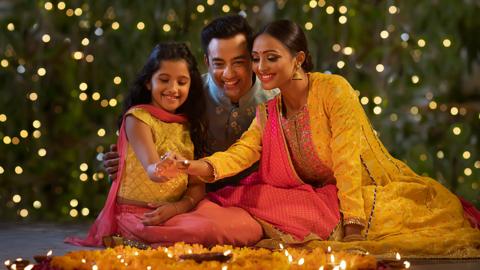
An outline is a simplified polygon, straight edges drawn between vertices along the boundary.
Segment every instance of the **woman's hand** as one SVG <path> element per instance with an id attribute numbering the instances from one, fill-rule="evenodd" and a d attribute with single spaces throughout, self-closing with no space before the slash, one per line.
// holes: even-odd
<path id="1" fill-rule="evenodd" d="M 147 226 L 159 225 L 176 215 L 180 213 L 176 203 L 164 202 L 160 202 L 158 203 L 149 203 L 148 206 L 154 209 L 153 211 L 144 213 L 142 220 L 142 223 Z"/>
<path id="2" fill-rule="evenodd" d="M 162 156 L 160 161 L 156 163 L 150 164 L 147 168 L 147 173 L 149 177 L 152 181 L 159 182 L 165 182 L 172 178 L 177 176 L 181 171 L 177 168 L 176 163 L 176 159 L 178 154 L 172 152 L 168 152 Z"/>
<path id="3" fill-rule="evenodd" d="M 343 240 L 345 242 L 357 241 L 361 241 L 365 239 L 364 238 L 361 234 L 361 232 L 363 228 L 363 226 L 355 224 L 348 224 L 344 226 L 344 230 L 345 234 Z"/>

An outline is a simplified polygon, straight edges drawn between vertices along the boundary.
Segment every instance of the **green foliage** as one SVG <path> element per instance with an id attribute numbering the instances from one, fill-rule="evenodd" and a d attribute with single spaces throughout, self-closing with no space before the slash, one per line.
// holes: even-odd
<path id="1" fill-rule="evenodd" d="M 228 4 L 230 14 L 244 11 L 255 30 L 272 19 L 290 18 L 304 27 L 309 21 L 314 27 L 306 31 L 316 70 L 341 74 L 359 91 L 359 98 L 368 97 L 369 101 L 364 107 L 380 137 L 390 151 L 398 158 L 404 160 L 417 172 L 437 179 L 457 193 L 479 205 L 480 166 L 479 147 L 480 123 L 480 39 L 478 35 L 480 6 L 476 1 L 360 1 L 356 0 L 336 1 L 318 1 L 314 8 L 309 7 L 310 1 L 265 0 L 261 1 L 214 1 L 213 6 L 204 1 L 109 1 L 103 0 L 67 1 L 65 9 L 60 9 L 59 1 L 51 1 L 53 8 L 47 11 L 48 1 L 17 0 L 0 2 L 0 82 L 2 93 L 0 102 L 0 219 L 22 219 L 19 214 L 21 209 L 28 210 L 27 220 L 71 220 L 70 210 L 88 208 L 91 213 L 86 218 L 94 217 L 103 205 L 109 186 L 100 164 L 101 153 L 116 140 L 117 120 L 121 110 L 122 98 L 155 44 L 160 41 L 173 40 L 188 42 L 201 63 L 203 59 L 199 38 L 200 29 L 213 18 L 227 13 L 222 10 Z M 393 15 L 388 12 L 391 4 L 399 8 Z M 43 205 L 38 210 L 32 206 L 37 199 Z M 385 40 L 379 36 L 386 29 L 390 35 Z M 345 47 L 354 49 L 351 55 L 343 54 Z M 12 202 L 15 194 L 21 195 L 20 203 Z M 451 40 L 451 47 L 442 46 L 444 39 Z M 328 5 L 334 8 L 334 14 L 326 14 Z M 47 74 L 39 76 L 38 68 L 45 68 Z M 78 61 L 72 56 L 76 52 L 83 53 Z M 70 206 L 71 199 L 78 199 L 78 206 Z M 383 64 L 383 72 L 376 72 L 377 64 Z M 117 75 L 122 79 L 119 85 L 112 81 Z M 383 98 L 379 104 L 372 103 L 376 96 Z M 41 41 L 46 33 L 51 37 L 49 42 Z M 428 106 L 432 100 L 438 105 L 434 110 Z M 39 149 L 46 149 L 46 156 L 39 156 Z M 339 23 L 341 15 L 347 18 L 346 24 Z M 143 30 L 136 28 L 139 22 L 146 24 Z M 459 135 L 452 133 L 455 127 L 462 129 Z M 28 132 L 26 139 L 20 135 L 21 129 Z M 423 48 L 418 45 L 421 38 L 427 43 Z M 372 112 L 377 106 L 382 110 L 379 115 Z M 80 83 L 87 83 L 87 90 L 80 89 Z M 34 120 L 40 121 L 41 127 L 33 127 Z M 80 167 L 83 162 L 89 166 L 84 172 Z M 22 168 L 22 174 L 14 173 L 17 166 Z M 399 37 L 404 33 L 410 37 L 404 41 Z M 105 130 L 106 136 L 96 135 L 101 129 Z M 346 6 L 347 12 L 342 15 L 340 6 Z M 451 114 L 452 107 L 459 109 L 456 115 Z M 87 181 L 81 181 L 82 174 L 88 175 Z M 463 157 L 465 150 L 471 154 L 467 159 Z M 418 76 L 419 81 L 414 83 L 411 76 Z M 331 49 L 337 43 L 340 51 Z M 35 139 L 34 131 L 42 133 Z M 118 29 L 113 29 L 115 22 L 119 23 Z M 86 37 L 90 43 L 82 45 Z M 93 55 L 94 61 L 87 61 Z"/>

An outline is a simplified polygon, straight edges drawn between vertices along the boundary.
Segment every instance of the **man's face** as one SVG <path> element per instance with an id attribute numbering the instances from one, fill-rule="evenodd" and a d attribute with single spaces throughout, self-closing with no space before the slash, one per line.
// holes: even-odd
<path id="1" fill-rule="evenodd" d="M 252 86 L 252 69 L 250 57 L 250 53 L 248 49 L 246 37 L 242 34 L 238 34 L 233 37 L 225 39 L 219 39 L 215 38 L 211 40 L 208 46 L 208 56 L 205 57 L 205 61 L 208 67 L 208 71 L 218 87 L 223 90 L 225 94 L 232 102 L 237 103 L 241 97 L 247 93 Z"/>

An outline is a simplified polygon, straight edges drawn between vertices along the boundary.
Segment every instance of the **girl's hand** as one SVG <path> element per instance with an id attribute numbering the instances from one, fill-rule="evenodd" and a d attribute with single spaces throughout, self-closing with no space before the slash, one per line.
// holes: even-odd
<path id="1" fill-rule="evenodd" d="M 151 180 L 157 182 L 165 182 L 172 178 L 177 176 L 180 171 L 177 169 L 176 164 L 174 157 L 174 153 L 168 152 L 162 156 L 160 161 L 154 164 L 150 164 L 147 168 L 147 172 Z"/>
<path id="2" fill-rule="evenodd" d="M 344 226 L 344 230 L 345 234 L 343 240 L 345 242 L 357 241 L 361 241 L 365 239 L 364 238 L 361 234 L 361 232 L 363 228 L 364 227 L 359 225 L 353 224 L 348 224 Z"/>
<path id="3" fill-rule="evenodd" d="M 160 202 L 158 203 L 149 203 L 148 206 L 155 209 L 154 211 L 144 213 L 144 215 L 142 219 L 142 223 L 147 226 L 159 225 L 163 223 L 174 216 L 180 214 L 176 203 L 164 202 Z"/>

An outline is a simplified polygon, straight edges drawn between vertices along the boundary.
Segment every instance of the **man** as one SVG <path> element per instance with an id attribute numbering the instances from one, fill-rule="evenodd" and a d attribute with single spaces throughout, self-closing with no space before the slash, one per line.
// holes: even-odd
<path id="1" fill-rule="evenodd" d="M 278 94 L 278 90 L 266 91 L 260 88 L 260 83 L 253 74 L 250 55 L 250 51 L 252 44 L 252 30 L 245 18 L 238 15 L 216 18 L 202 30 L 201 37 L 202 47 L 204 51 L 204 60 L 209 72 L 203 76 L 207 106 L 206 116 L 209 121 L 208 139 L 206 154 L 211 154 L 218 151 L 224 151 L 231 145 L 247 130 L 255 116 L 256 105 L 264 102 Z M 218 235 L 213 241 L 223 244 L 233 244 L 250 243 L 260 240 L 261 234 L 261 229 L 258 223 L 246 213 L 238 213 L 238 220 L 230 220 L 228 228 L 218 219 L 223 219 L 217 213 L 226 210 L 217 205 L 210 206 L 212 210 L 195 209 L 190 216 L 202 216 L 202 224 L 207 223 L 217 227 L 216 231 L 224 231 L 224 235 Z M 104 154 L 104 165 L 111 178 L 115 179 L 118 168 L 118 155 L 115 148 L 111 148 L 112 151 Z M 254 164 L 251 168 L 229 179 L 213 184 L 207 184 L 207 191 L 216 190 L 226 185 L 234 184 L 257 169 L 258 165 Z M 162 222 L 156 222 L 155 215 L 143 223 L 149 225 L 156 225 Z M 248 231 L 255 232 L 252 236 L 244 237 L 237 235 L 242 230 L 246 235 Z M 198 239 L 205 242 L 211 243 L 212 239 Z M 158 213 L 158 209 L 150 213 Z M 236 211 L 245 211 L 238 208 Z M 186 217 L 189 213 L 181 215 Z"/>
<path id="2" fill-rule="evenodd" d="M 260 82 L 256 78 L 252 71 L 250 52 L 253 40 L 252 30 L 245 18 L 239 15 L 231 15 L 218 18 L 203 28 L 201 34 L 201 43 L 204 54 L 204 61 L 208 68 L 208 72 L 203 77 L 207 109 L 207 119 L 209 119 L 207 155 L 226 150 L 230 146 L 247 130 L 255 116 L 256 106 L 268 100 L 278 94 L 279 90 L 266 91 L 261 88 Z M 214 191 L 226 185 L 233 185 L 250 174 L 258 168 L 258 164 L 254 164 L 252 167 L 237 175 L 212 184 L 207 184 L 207 191 Z M 111 179 L 115 179 L 118 168 L 118 155 L 114 145 L 110 152 L 104 154 L 104 165 Z"/>

